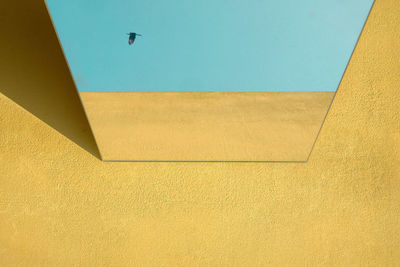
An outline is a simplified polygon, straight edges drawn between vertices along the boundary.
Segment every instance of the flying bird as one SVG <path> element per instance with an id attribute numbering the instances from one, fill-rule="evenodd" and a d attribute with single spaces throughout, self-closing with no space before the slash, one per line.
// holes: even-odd
<path id="1" fill-rule="evenodd" d="M 129 34 L 129 42 L 128 40 L 129 45 L 135 44 L 134 43 L 137 36 L 143 36 L 140 34 L 134 33 L 130 32 L 132 33 L 127 33 L 128 36 Z"/>

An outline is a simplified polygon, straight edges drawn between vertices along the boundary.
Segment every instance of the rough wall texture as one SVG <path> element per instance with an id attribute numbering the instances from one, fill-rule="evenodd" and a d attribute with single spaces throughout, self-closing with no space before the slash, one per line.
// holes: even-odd
<path id="1" fill-rule="evenodd" d="M 171 93 L 139 93 L 85 92 L 80 95 L 101 154 L 103 161 L 224 161 L 303 162 L 307 161 L 335 94 L 334 92 L 253 92 Z"/>
<path id="2" fill-rule="evenodd" d="M 73 265 L 94 266 L 128 266 L 225 265 L 232 266 L 295 265 L 352 266 L 357 265 L 396 266 L 400 259 L 400 122 L 400 9 L 397 0 L 376 0 L 372 13 L 308 162 L 300 163 L 104 163 L 0 93 L 0 266 L 69 266 Z"/>

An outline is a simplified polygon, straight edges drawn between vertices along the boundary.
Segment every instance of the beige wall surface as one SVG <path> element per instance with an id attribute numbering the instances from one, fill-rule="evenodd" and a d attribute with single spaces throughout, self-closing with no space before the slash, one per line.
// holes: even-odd
<path id="1" fill-rule="evenodd" d="M 335 94 L 331 92 L 244 92 L 158 93 L 139 93 L 87 92 L 80 95 L 101 154 L 101 158 L 106 161 L 136 160 L 136 161 L 244 161 L 305 162 L 309 156 Z"/>
<path id="2" fill-rule="evenodd" d="M 0 3 L 1 48 L 0 55 L 0 266 L 277 266 L 397 266 L 400 261 L 400 80 L 400 10 L 398 0 L 377 0 L 315 146 L 307 163 L 217 163 L 117 162 L 107 163 L 100 161 L 81 106 L 51 28 L 42 1 L 4 1 Z"/>

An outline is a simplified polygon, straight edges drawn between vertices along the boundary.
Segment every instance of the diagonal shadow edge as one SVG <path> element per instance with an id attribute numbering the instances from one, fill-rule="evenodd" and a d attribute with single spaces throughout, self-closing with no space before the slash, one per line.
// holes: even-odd
<path id="1" fill-rule="evenodd" d="M 101 155 L 74 82 L 49 15 L 44 1 L 39 0 L 31 1 L 5 1 L 0 4 L 0 29 L 2 33 L 2 41 L 0 45 L 0 92 L 51 127 L 97 158 L 101 160 Z"/>
<path id="2" fill-rule="evenodd" d="M 331 109 L 338 92 L 341 87 L 341 86 L 350 66 L 354 55 L 361 40 L 361 39 L 371 15 L 376 2 L 376 0 L 374 0 L 370 8 L 367 16 L 364 22 L 361 30 L 359 35 L 358 36 L 356 43 L 345 68 L 337 88 L 333 96 L 323 120 L 320 128 L 319 129 L 315 139 L 311 147 L 310 152 L 305 162 L 308 162 L 311 157 L 313 151 L 321 134 L 324 125 L 328 117 L 329 112 Z"/>
<path id="3" fill-rule="evenodd" d="M 101 160 L 101 155 L 94 136 L 79 94 L 76 87 L 56 33 L 44 1 L 36 0 L 25 3 L 2 3 L 7 5 L 0 13 L 0 27 L 4 33 L 5 38 L 10 38 L 0 46 L 3 60 L 0 64 L 0 92 L 2 93 L 90 153 Z M 319 137 L 341 84 L 349 66 L 374 5 L 374 1 L 344 71 L 337 89 L 328 108 L 306 160 L 297 163 L 303 163 L 309 160 Z M 21 38 L 20 32 L 13 31 L 4 26 L 5 19 L 9 23 L 17 24 L 22 30 L 24 38 Z M 275 161 L 242 161 L 246 162 L 277 162 Z M 12 63 L 7 66 L 1 66 L 6 63 Z M 277 161 L 282 162 L 297 162 L 295 161 Z M 64 99 L 69 99 L 68 105 Z M 37 92 L 32 92 L 33 88 Z M 4 10 L 8 10 L 7 14 Z"/>
<path id="4" fill-rule="evenodd" d="M 272 160 L 267 160 L 263 161 L 263 160 L 250 161 L 242 160 L 238 161 L 234 160 L 209 160 L 211 161 L 203 160 L 139 160 L 107 160 L 103 159 L 104 162 L 214 162 L 219 163 L 217 162 L 252 163 L 307 163 L 309 160 L 319 138 L 324 125 L 327 119 L 329 112 L 330 111 L 343 80 L 348 69 L 354 54 L 360 41 L 360 39 L 368 21 L 375 3 L 375 0 L 372 3 L 367 15 L 363 22 L 363 25 L 358 35 L 352 51 L 349 57 L 346 65 L 342 74 L 339 82 L 335 92 L 324 115 L 323 119 L 313 142 L 310 148 L 309 152 L 304 160 L 299 161 L 295 160 L 280 160 L 276 161 Z"/>

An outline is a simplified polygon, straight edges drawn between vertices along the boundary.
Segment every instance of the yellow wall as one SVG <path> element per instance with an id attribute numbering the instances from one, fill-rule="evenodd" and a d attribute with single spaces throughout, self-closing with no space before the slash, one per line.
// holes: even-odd
<path id="1" fill-rule="evenodd" d="M 400 80 L 400 12 L 398 0 L 376 0 L 373 10 L 326 121 L 308 163 L 104 163 L 88 152 L 91 140 L 82 141 L 87 135 L 71 134 L 61 124 L 70 123 L 67 111 L 70 104 L 80 112 L 79 103 L 65 96 L 64 103 L 57 98 L 37 95 L 41 88 L 37 78 L 41 75 L 33 69 L 26 69 L 24 73 L 31 71 L 36 83 L 12 75 L 18 71 L 18 66 L 6 67 L 2 58 L 0 76 L 9 71 L 0 81 L 0 206 L 0 266 L 99 266 L 104 265 L 129 266 L 225 265 L 229 266 L 296 265 L 350 266 L 359 265 L 394 266 L 400 263 Z M 56 102 L 62 112 L 55 114 L 66 119 L 56 120 L 35 102 L 48 103 Z M 12 2 L 13 8 L 8 14 L 0 7 L 0 26 L 10 14 L 18 14 L 20 20 L 27 19 L 22 15 L 30 9 L 21 6 L 21 13 Z M 17 61 L 21 58 L 10 45 L 2 55 Z M 84 121 L 81 116 L 79 123 L 70 125 L 86 130 Z M 21 90 L 31 95 L 31 102 L 19 94 Z M 40 23 L 47 20 L 36 18 L 25 23 Z M 2 47 L 8 46 L 7 37 L 3 37 Z M 39 40 L 30 40 L 34 48 Z M 28 60 L 34 60 L 35 55 L 27 55 Z M 59 81 L 49 76 L 55 85 Z M 71 117 L 78 112 L 71 109 Z M 44 43 L 45 50 L 53 51 Z M 51 88 L 57 90 L 66 84 Z M 19 44 L 22 48 L 30 44 Z"/>

